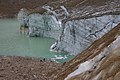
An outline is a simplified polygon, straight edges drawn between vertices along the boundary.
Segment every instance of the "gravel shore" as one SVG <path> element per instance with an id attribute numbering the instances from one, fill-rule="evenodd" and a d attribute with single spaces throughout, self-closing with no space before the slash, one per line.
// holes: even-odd
<path id="1" fill-rule="evenodd" d="M 49 78 L 52 74 L 53 73 L 59 68 L 61 67 L 61 64 L 60 63 L 56 63 L 52 61 L 43 59 L 38 59 L 26 57 L 12 56 L 0 56 L 0 80 L 50 80 Z"/>

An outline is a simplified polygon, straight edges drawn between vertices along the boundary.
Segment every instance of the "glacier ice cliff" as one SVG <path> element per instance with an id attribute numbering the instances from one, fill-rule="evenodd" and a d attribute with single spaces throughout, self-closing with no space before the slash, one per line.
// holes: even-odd
<path id="1" fill-rule="evenodd" d="M 92 43 L 99 38 L 109 31 L 120 22 L 120 15 L 106 15 L 98 17 L 94 17 L 86 19 L 82 19 L 76 20 L 68 21 L 64 23 L 61 19 L 57 19 L 54 15 L 48 15 L 44 14 L 44 15 L 38 13 L 34 13 L 34 14 L 27 15 L 27 18 L 25 13 L 24 16 L 26 16 L 22 18 L 24 19 L 20 19 L 21 25 L 26 24 L 29 26 L 29 36 L 49 37 L 56 39 L 56 40 L 55 44 L 52 45 L 50 49 L 52 51 L 65 51 L 71 54 L 77 54 L 84 50 L 85 49 Z"/>
<path id="2" fill-rule="evenodd" d="M 86 19 L 74 20 L 66 22 L 63 27 L 64 28 L 62 33 L 57 42 L 56 41 L 56 45 L 52 46 L 54 47 L 53 49 L 55 50 L 66 51 L 70 53 L 71 54 L 77 54 L 84 50 L 85 49 L 92 43 L 96 40 L 101 37 L 109 31 L 114 27 L 120 22 L 120 15 L 104 15 L 106 16 L 97 17 Z"/>
<path id="3" fill-rule="evenodd" d="M 29 22 L 28 20 L 29 32 L 29 36 L 33 36 L 46 37 L 50 37 L 56 39 L 58 39 L 61 33 L 62 29 L 61 25 L 54 16 L 50 15 L 43 15 L 39 14 L 35 13 L 37 14 L 31 14 L 28 16 Z"/>
<path id="4" fill-rule="evenodd" d="M 26 25 L 27 25 L 28 21 L 28 14 L 30 13 L 26 8 L 22 8 L 19 12 L 17 16 L 17 18 L 22 28 L 23 27 Z"/>
<path id="5" fill-rule="evenodd" d="M 89 47 L 76 56 L 71 60 L 63 65 L 62 69 L 58 70 L 56 73 L 51 76 L 54 77 L 54 80 L 85 80 L 115 80 L 119 80 L 120 78 L 119 74 L 120 70 L 120 43 L 119 45 L 120 39 L 120 22 L 118 25 L 114 27 L 114 28 L 97 40 L 92 43 Z"/>
<path id="6" fill-rule="evenodd" d="M 54 80 L 100 80 L 98 79 L 104 80 L 111 79 L 110 75 L 114 77 L 111 78 L 118 80 L 119 80 L 120 68 L 120 58 L 119 54 L 120 30 L 120 0 L 68 0 L 58 0 L 60 1 L 53 2 L 46 4 L 41 7 L 46 11 L 42 13 L 42 14 L 37 11 L 32 12 L 32 14 L 28 14 L 27 17 L 28 21 L 26 23 L 29 27 L 29 36 L 50 37 L 56 39 L 56 41 L 50 48 L 51 51 L 59 52 L 62 51 L 69 52 L 67 53 L 72 54 L 76 55 L 73 59 L 63 64 L 60 69 L 56 70 L 54 74 L 53 72 L 50 77 Z M 62 58 L 64 57 L 60 57 L 58 58 Z"/>
<path id="7" fill-rule="evenodd" d="M 93 42 L 101 37 L 109 31 L 120 22 L 120 17 L 119 13 L 120 10 L 119 5 L 120 1 L 116 0 L 117 1 L 111 1 L 111 2 L 108 6 L 109 1 L 105 1 L 104 3 L 100 2 L 104 5 L 100 6 L 102 5 L 95 6 L 98 4 L 85 4 L 90 2 L 87 1 L 89 0 L 86 0 L 82 2 L 78 0 L 78 2 L 81 4 L 74 3 L 78 5 L 75 6 L 73 3 L 75 2 L 69 2 L 68 0 L 61 2 L 60 2 L 59 1 L 44 5 L 44 6 L 41 7 L 46 10 L 44 13 L 40 14 L 40 13 L 35 11 L 35 12 L 31 14 L 27 13 L 27 16 L 22 14 L 20 14 L 24 16 L 20 16 L 21 17 L 20 19 L 18 15 L 18 18 L 21 23 L 21 25 L 26 24 L 29 28 L 29 36 L 48 37 L 56 39 L 56 42 L 51 46 L 50 50 L 53 51 L 64 51 L 70 53 L 68 54 L 73 54 L 75 55 L 86 49 Z M 69 5 L 65 3 L 67 2 L 74 5 Z M 58 4 L 58 3 L 62 3 L 63 5 Z M 59 5 L 54 5 L 57 4 Z"/>
<path id="8" fill-rule="evenodd" d="M 80 64 L 78 69 L 77 69 L 73 72 L 67 76 L 68 77 L 64 79 L 67 80 L 77 80 L 75 79 L 79 80 L 77 79 L 82 80 L 101 80 L 99 79 L 104 80 L 119 80 L 120 76 L 119 74 L 120 72 L 119 73 L 120 65 L 119 67 L 120 63 L 120 56 L 119 58 L 120 54 L 120 35 L 116 35 L 115 37 L 116 39 L 102 51 L 96 56 L 95 57 Z M 101 44 L 101 47 L 103 44 L 105 43 Z"/>
<path id="9" fill-rule="evenodd" d="M 69 53 L 69 54 L 73 54 L 76 55 L 73 59 L 63 64 L 60 69 L 57 70 L 53 73 L 52 73 L 50 77 L 54 80 L 102 80 L 119 80 L 120 78 L 120 49 L 120 20 L 120 0 L 69 0 L 59 0 L 59 1 L 48 3 L 41 7 L 46 10 L 44 13 L 40 14 L 38 10 L 37 14 L 36 12 L 29 15 L 27 15 L 28 22 L 26 23 L 29 27 L 29 36 L 35 36 L 50 37 L 56 39 L 56 41 L 50 48 L 51 51 L 57 51 L 55 52 L 65 51 Z M 64 57 L 59 57 L 62 58 Z"/>
<path id="10" fill-rule="evenodd" d="M 20 21 L 20 25 L 23 27 L 28 26 L 29 30 L 28 35 L 31 37 L 37 36 L 38 37 L 48 37 L 53 38 L 57 40 L 61 34 L 62 30 L 61 23 L 59 20 L 57 20 L 55 16 L 51 15 L 45 15 L 47 14 L 42 15 L 38 13 L 33 13 L 31 14 L 28 10 L 23 8 L 23 9 L 20 10 L 18 14 L 18 18 L 17 16 L 19 23 Z"/>

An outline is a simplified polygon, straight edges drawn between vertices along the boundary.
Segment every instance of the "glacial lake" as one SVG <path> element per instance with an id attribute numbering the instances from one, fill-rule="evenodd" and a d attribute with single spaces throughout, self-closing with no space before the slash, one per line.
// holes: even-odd
<path id="1" fill-rule="evenodd" d="M 11 56 L 21 56 L 25 57 L 25 56 L 29 57 L 40 58 L 47 58 L 49 59 L 54 58 L 58 61 L 60 62 L 64 62 L 69 60 L 74 56 L 70 55 L 67 55 L 67 53 L 60 53 L 50 52 L 49 50 L 50 46 L 56 41 L 53 39 L 47 38 L 33 37 L 29 37 L 25 35 L 21 35 L 19 31 L 19 26 L 20 28 L 19 22 L 15 19 L 0 19 L 0 55 Z M 64 57 L 64 59 L 61 58 Z M 57 57 L 58 59 L 55 58 Z"/>

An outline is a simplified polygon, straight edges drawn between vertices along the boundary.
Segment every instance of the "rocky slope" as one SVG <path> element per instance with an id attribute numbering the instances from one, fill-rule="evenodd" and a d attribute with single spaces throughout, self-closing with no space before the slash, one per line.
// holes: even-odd
<path id="1" fill-rule="evenodd" d="M 70 78 L 65 80 L 119 80 L 120 78 L 120 58 L 119 54 L 120 56 L 119 51 L 120 53 L 119 49 L 120 49 L 118 46 L 115 50 L 114 48 L 112 52 L 111 50 L 111 53 L 104 59 L 98 63 L 97 64 L 99 65 L 96 66 L 96 63 L 94 67 L 93 66 L 89 69 L 83 72 L 79 71 L 78 75 L 73 76 Z M 83 66 L 87 67 L 86 64 Z"/>
<path id="2" fill-rule="evenodd" d="M 56 63 L 52 61 L 44 59 L 37 59 L 25 57 L 13 56 L 0 56 L 0 80 L 48 80 L 49 76 L 49 74 L 50 74 L 59 68 L 60 68 L 61 64 Z"/>
<path id="3" fill-rule="evenodd" d="M 109 43 L 111 44 L 107 46 L 109 47 L 106 47 L 97 55 L 93 58 L 84 62 L 78 66 L 80 67 L 65 79 L 66 80 L 119 80 L 120 78 L 120 49 L 119 51 L 120 47 L 120 35 L 118 31 L 118 33 L 115 37 L 114 35 L 115 40 L 111 43 Z M 99 50 L 100 47 L 103 47 L 104 44 L 106 44 L 106 43 L 102 43 L 97 49 Z M 116 27 L 120 27 L 120 23 L 119 25 Z M 94 51 L 95 54 L 98 51 Z M 112 35 L 111 37 L 113 37 Z M 71 75 L 71 79 L 70 77 Z M 110 32 L 109 33 L 110 35 Z"/>
<path id="4" fill-rule="evenodd" d="M 33 9 L 37 7 L 45 4 L 52 1 L 57 1 L 55 0 L 0 0 L 0 18 L 12 18 L 10 17 L 14 18 L 17 14 L 21 8 Z"/>
<path id="5" fill-rule="evenodd" d="M 54 80 L 85 80 L 119 80 L 120 76 L 119 78 L 120 64 L 119 62 L 120 58 L 119 54 L 119 49 L 120 43 L 119 45 L 120 39 L 120 24 L 119 24 L 109 32 L 103 36 L 99 39 L 92 43 L 87 49 L 83 51 L 70 61 L 65 64 L 59 71 L 52 75 L 53 78 L 54 76 Z"/>

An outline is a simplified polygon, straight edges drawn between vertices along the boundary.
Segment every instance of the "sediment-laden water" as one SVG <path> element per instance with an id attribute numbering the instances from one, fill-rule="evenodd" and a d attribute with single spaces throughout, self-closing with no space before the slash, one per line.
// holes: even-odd
<path id="1" fill-rule="evenodd" d="M 63 62 L 70 59 L 73 56 L 67 56 L 67 59 L 66 57 L 66 53 L 60 53 L 50 52 L 49 49 L 50 47 L 54 42 L 56 40 L 48 38 L 32 37 L 28 37 L 25 35 L 21 35 L 19 31 L 19 26 L 20 26 L 17 20 L 15 19 L 0 19 L 0 55 L 20 56 L 24 56 L 35 57 L 40 58 L 40 57 L 44 58 L 48 58 L 48 59 L 56 57 L 60 56 L 59 57 L 58 59 L 60 59 L 60 58 L 62 59 L 58 61 L 60 61 Z M 65 57 L 65 59 L 62 58 L 63 57 Z"/>

